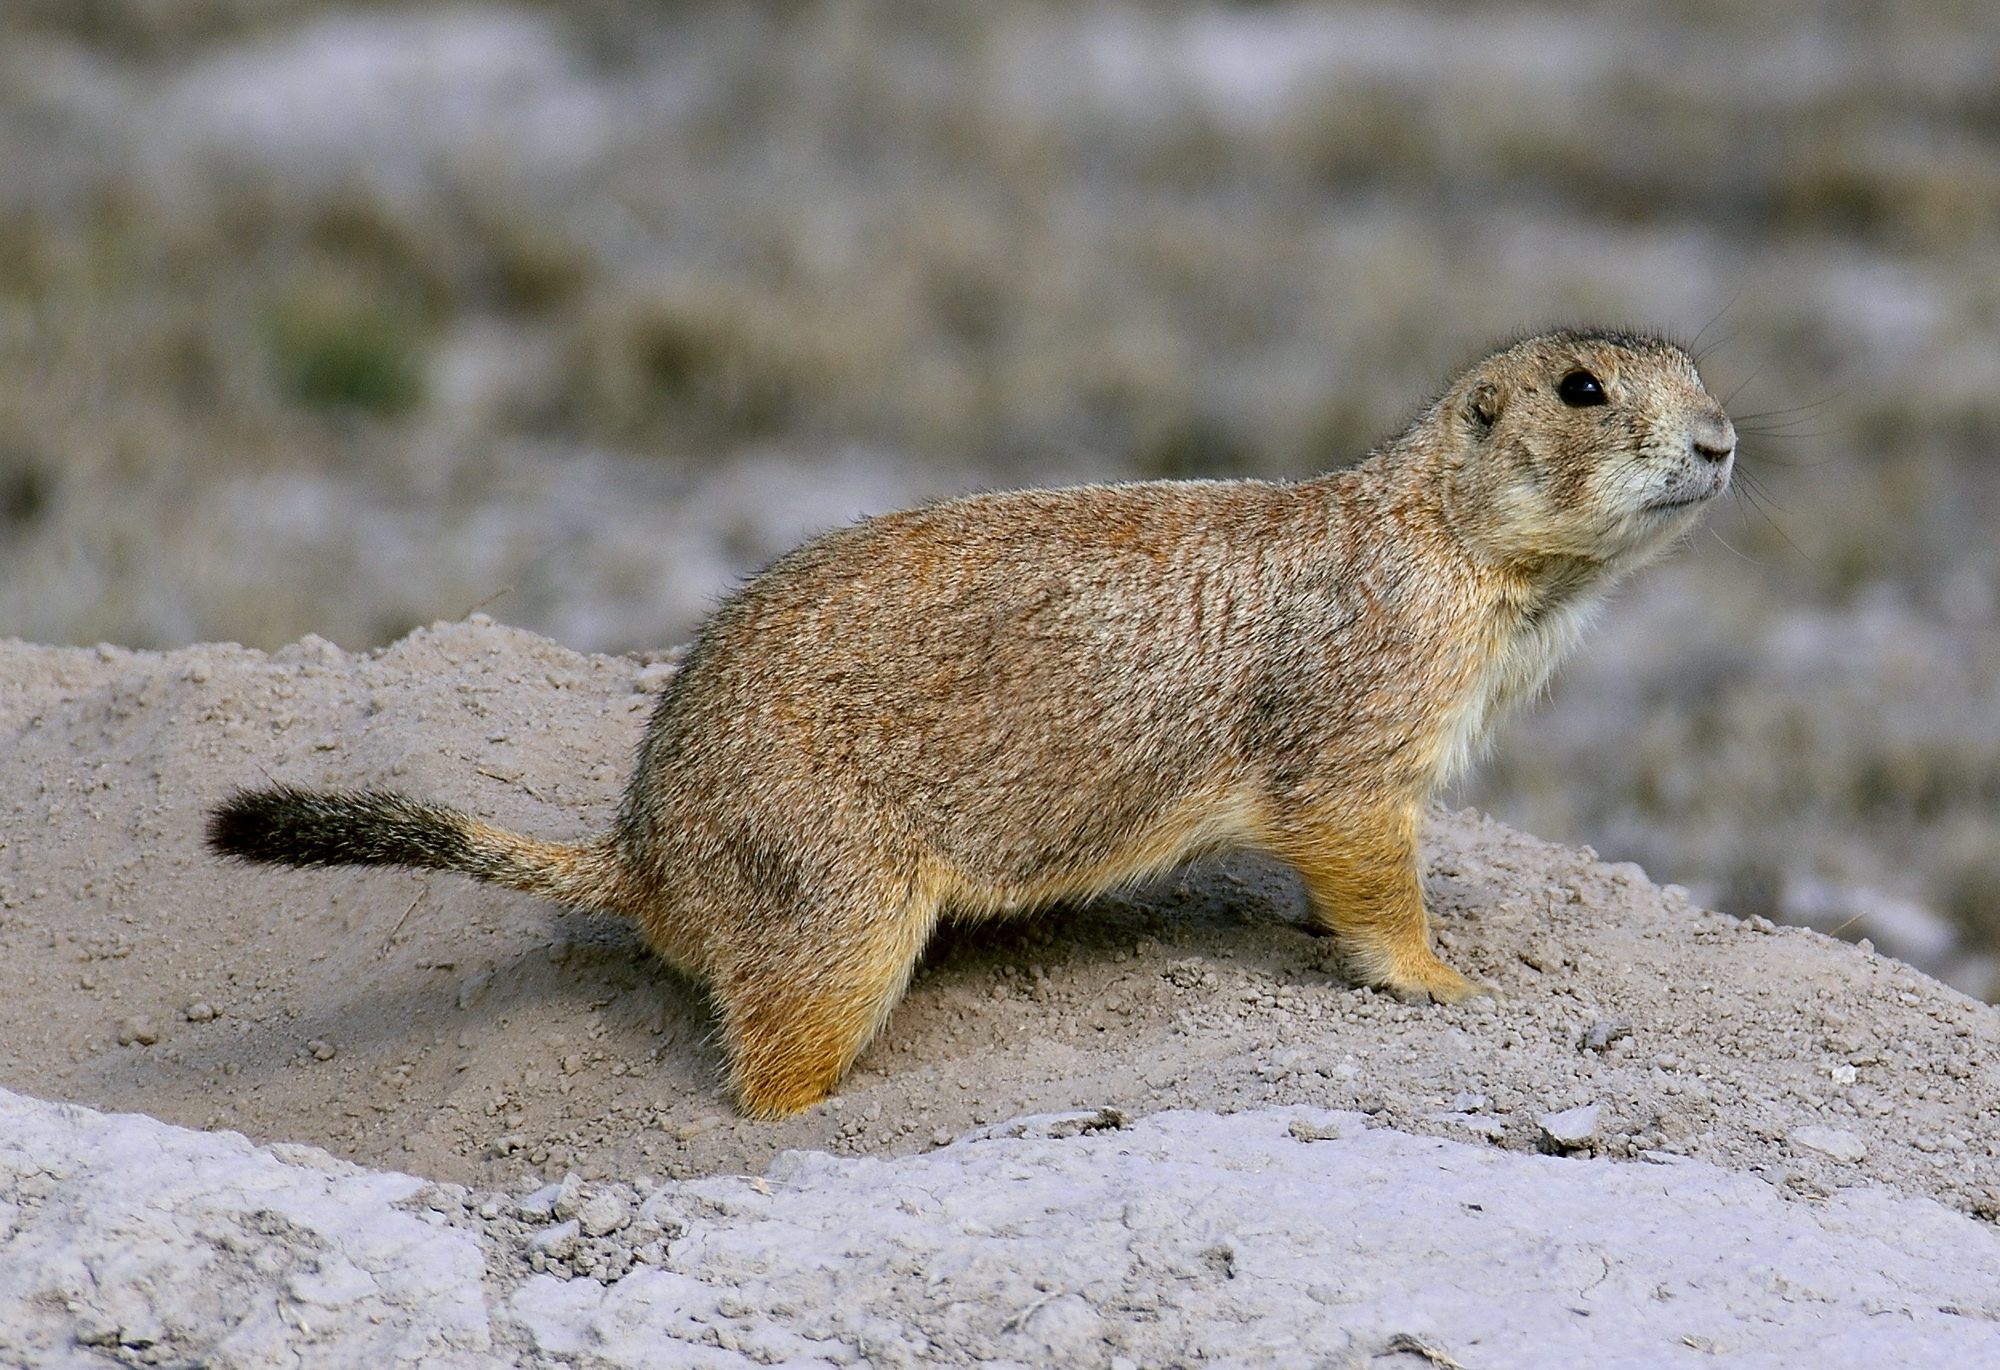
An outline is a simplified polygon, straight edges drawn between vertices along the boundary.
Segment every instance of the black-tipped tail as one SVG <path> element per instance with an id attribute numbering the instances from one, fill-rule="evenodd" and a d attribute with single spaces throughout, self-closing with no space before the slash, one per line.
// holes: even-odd
<path id="1" fill-rule="evenodd" d="M 313 792 L 287 787 L 240 792 L 212 812 L 207 831 L 208 846 L 217 853 L 250 861 L 294 865 L 395 865 L 471 871 L 477 866 L 468 833 L 468 819 L 454 810 L 383 792 Z"/>

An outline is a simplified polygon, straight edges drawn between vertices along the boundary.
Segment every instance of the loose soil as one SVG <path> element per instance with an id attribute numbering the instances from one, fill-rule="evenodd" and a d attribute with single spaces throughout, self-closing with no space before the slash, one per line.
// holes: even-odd
<path id="1" fill-rule="evenodd" d="M 1014 923 L 944 931 L 888 1026 L 830 1102 L 785 1123 L 750 1122 L 730 1107 L 704 991 L 648 958 L 626 925 L 442 874 L 376 870 L 287 871 L 224 864 L 201 847 L 205 810 L 238 786 L 392 786 L 546 838 L 575 838 L 607 823 L 670 658 L 584 656 L 474 615 L 359 656 L 312 638 L 270 654 L 224 644 L 160 653 L 0 645 L 0 1085 L 30 1094 L 318 1146 L 365 1164 L 515 1194 L 567 1174 L 632 1182 L 763 1170 L 784 1149 L 906 1154 L 1020 1114 L 1111 1107 L 1135 1116 L 1175 1108 L 1228 1112 L 1275 1104 L 1359 1110 L 1407 1132 L 1662 1161 L 1688 1155 L 1759 1174 L 1800 1198 L 1875 1179 L 1991 1220 L 2000 1208 L 2000 1013 L 1864 947 L 1696 908 L 1681 891 L 1467 813 L 1434 813 L 1426 831 L 1427 876 L 1442 954 L 1502 994 L 1450 1008 L 1409 1005 L 1350 983 L 1329 941 L 1309 932 L 1299 885 L 1285 868 L 1245 855 L 1188 869 L 1149 888 Z M 1544 1115 L 1596 1104 L 1595 1133 L 1560 1145 L 1543 1133 Z"/>

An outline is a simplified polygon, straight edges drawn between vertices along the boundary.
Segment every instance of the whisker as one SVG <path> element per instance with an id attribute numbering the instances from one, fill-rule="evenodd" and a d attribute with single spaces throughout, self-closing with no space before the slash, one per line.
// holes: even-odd
<path id="1" fill-rule="evenodd" d="M 1706 526 L 1711 536 L 1734 555 L 1752 565 L 1762 565 L 1753 558 L 1746 555 L 1730 543 L 1711 522 Z"/>
<path id="2" fill-rule="evenodd" d="M 1803 436 L 1799 426 L 1812 420 L 1806 417 L 1801 418 L 1774 425 L 1767 425 L 1756 423 L 1739 423 L 1735 425 L 1740 433 L 1746 432 L 1762 436 Z M 1817 436 L 1831 436 L 1842 430 L 1836 429 L 1815 430 Z"/>
<path id="3" fill-rule="evenodd" d="M 1731 417 L 1745 421 L 1754 421 L 1762 419 L 1794 414 L 1807 414 L 1830 405 L 1842 392 L 1837 392 L 1833 395 L 1806 403 L 1767 411 L 1755 412 Z"/>
<path id="4" fill-rule="evenodd" d="M 1752 510 L 1797 554 L 1808 564 L 1819 570 L 1823 569 L 1786 531 L 1780 522 L 1767 511 L 1763 501 L 1753 484 L 1737 485 L 1732 482 L 1732 494 L 1736 497 L 1739 507 L 1746 506 Z M 1781 506 L 1774 506 L 1784 512 Z"/>
<path id="5" fill-rule="evenodd" d="M 1790 513 L 1789 509 L 1774 498 L 1768 489 L 1754 473 L 1739 469 L 1735 474 L 1735 487 L 1741 495 L 1757 504 L 1761 507 L 1766 504 L 1782 513 Z"/>
<path id="6" fill-rule="evenodd" d="M 1827 435 L 1807 433 L 1787 434 L 1770 434 L 1755 432 L 1746 435 L 1755 441 L 1753 446 L 1739 449 L 1740 463 L 1751 463 L 1791 470 L 1812 470 L 1835 459 L 1829 454 L 1783 454 L 1766 449 L 1766 443 L 1804 440 Z"/>
<path id="7" fill-rule="evenodd" d="M 1734 337 L 1733 333 L 1719 339 L 1704 349 L 1700 346 L 1702 336 L 1738 303 L 1745 287 L 1739 287 L 1729 300 L 1708 319 L 1690 342 L 1687 349 L 1699 366 L 1708 353 L 1724 345 Z"/>
<path id="8" fill-rule="evenodd" d="M 1764 366 L 1760 365 L 1757 369 L 1752 372 L 1728 392 L 1721 402 L 1725 410 L 1732 404 L 1737 396 L 1763 373 Z"/>

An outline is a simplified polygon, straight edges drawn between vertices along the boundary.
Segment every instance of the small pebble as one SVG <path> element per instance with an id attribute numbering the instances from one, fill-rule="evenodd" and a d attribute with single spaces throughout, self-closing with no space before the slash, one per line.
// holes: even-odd
<path id="1" fill-rule="evenodd" d="M 1323 1122 L 1302 1116 L 1293 1117 L 1288 1127 L 1289 1134 L 1296 1140 L 1302 1142 L 1342 1140 L 1343 1132 L 1338 1122 Z"/>
<path id="2" fill-rule="evenodd" d="M 1852 1132 L 1837 1129 L 1813 1127 L 1801 1127 L 1790 1130 L 1786 1139 L 1796 1147 L 1802 1147 L 1847 1163 L 1859 1162 L 1867 1155 L 1867 1148 L 1862 1139 Z"/>
<path id="3" fill-rule="evenodd" d="M 537 1189 L 514 1204 L 515 1215 L 526 1222 L 545 1222 L 553 1216 L 554 1204 L 563 1187 L 559 1184 L 550 1184 Z"/>
<path id="4" fill-rule="evenodd" d="M 1586 1031 L 1583 1041 L 1584 1049 L 1595 1052 L 1603 1052 L 1614 1042 L 1631 1036 L 1634 1030 L 1628 1021 L 1614 1019 L 1597 1021 Z"/>
<path id="5" fill-rule="evenodd" d="M 1591 1104 L 1544 1115 L 1538 1121 L 1544 1151 L 1567 1151 L 1588 1145 L 1597 1133 L 1601 1109 L 1599 1105 Z"/>
<path id="6" fill-rule="evenodd" d="M 570 1219 L 537 1232 L 529 1240 L 530 1250 L 558 1260 L 566 1259 L 577 1250 L 580 1225 L 576 1219 Z"/>
<path id="7" fill-rule="evenodd" d="M 582 1230 L 588 1237 L 599 1238 L 620 1230 L 630 1222 L 630 1210 L 624 1198 L 615 1191 L 606 1191 L 589 1198 L 576 1213 Z"/>
<path id="8" fill-rule="evenodd" d="M 211 1021 L 218 1016 L 215 1008 L 204 1000 L 196 1000 L 188 1005 L 182 1012 L 186 1021 L 198 1023 Z"/>
<path id="9" fill-rule="evenodd" d="M 560 1220 L 566 1220 L 579 1215 L 589 1197 L 584 1181 L 573 1171 L 565 1175 L 552 1206 L 553 1213 Z"/>
<path id="10" fill-rule="evenodd" d="M 461 983 L 457 995 L 457 1006 L 462 1010 L 469 1010 L 475 1008 L 484 1000 L 492 982 L 492 975 L 486 971 L 470 976 Z"/>
<path id="11" fill-rule="evenodd" d="M 117 1024 L 116 1035 L 118 1044 L 122 1046 L 156 1044 L 160 1038 L 159 1031 L 151 1016 L 140 1014 L 122 1020 Z"/>
<path id="12" fill-rule="evenodd" d="M 707 1116 L 683 1125 L 676 1130 L 676 1138 L 682 1142 L 690 1142 L 721 1122 L 720 1116 Z"/>

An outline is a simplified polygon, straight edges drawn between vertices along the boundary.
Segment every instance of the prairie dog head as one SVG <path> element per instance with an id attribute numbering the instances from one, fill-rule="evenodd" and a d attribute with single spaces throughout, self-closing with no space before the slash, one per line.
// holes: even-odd
<path id="1" fill-rule="evenodd" d="M 1484 360 L 1453 385 L 1436 412 L 1447 448 L 1446 514 L 1475 550 L 1500 563 L 1533 563 L 1556 557 L 1594 562 L 1615 575 L 1651 560 L 1691 526 L 1705 504 L 1727 489 L 1736 445 L 1735 429 L 1719 403 L 1707 392 L 1691 358 L 1677 346 L 1657 339 L 1608 333 L 1557 332 L 1527 339 Z"/>

